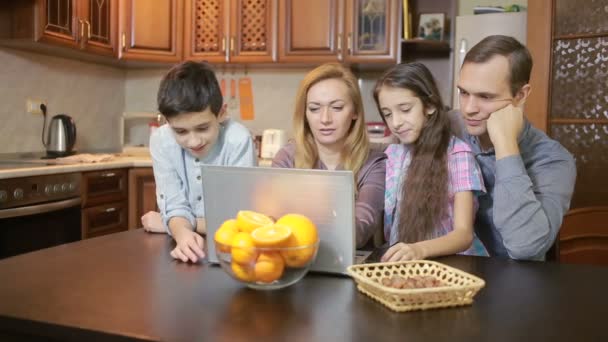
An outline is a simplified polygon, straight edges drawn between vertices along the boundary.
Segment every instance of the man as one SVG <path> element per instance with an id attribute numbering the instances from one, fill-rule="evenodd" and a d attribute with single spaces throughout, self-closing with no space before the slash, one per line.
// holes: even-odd
<path id="1" fill-rule="evenodd" d="M 529 81 L 533 61 L 527 48 L 511 37 L 497 35 L 485 38 L 468 52 L 461 68 L 459 82 L 461 121 L 467 129 L 462 138 L 470 144 L 482 171 L 487 193 L 479 198 L 479 205 L 475 225 L 476 232 L 492 256 L 506 257 L 517 259 L 544 260 L 544 256 L 555 241 L 565 213 L 569 208 L 576 176 L 576 167 L 573 157 L 566 149 L 530 124 L 524 117 L 522 108 L 531 91 Z"/>

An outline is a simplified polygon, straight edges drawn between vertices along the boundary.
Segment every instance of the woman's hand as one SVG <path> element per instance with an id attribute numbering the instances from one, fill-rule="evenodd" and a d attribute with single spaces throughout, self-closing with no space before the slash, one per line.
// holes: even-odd
<path id="1" fill-rule="evenodd" d="M 147 232 L 161 233 L 165 233 L 166 231 L 164 227 L 160 213 L 155 211 L 149 211 L 141 217 L 141 221 L 143 226 L 143 229 Z"/>
<path id="2" fill-rule="evenodd" d="M 398 261 L 417 260 L 424 259 L 424 254 L 422 248 L 421 248 L 415 244 L 408 244 L 400 242 L 389 248 L 386 252 L 381 258 L 381 262 L 393 262 Z"/>
<path id="3" fill-rule="evenodd" d="M 173 236 L 176 242 L 176 247 L 172 250 L 170 254 L 173 258 L 186 262 L 190 261 L 194 263 L 206 256 L 203 250 L 204 246 L 204 238 L 195 232 L 183 227 L 185 229 L 174 229 Z"/>

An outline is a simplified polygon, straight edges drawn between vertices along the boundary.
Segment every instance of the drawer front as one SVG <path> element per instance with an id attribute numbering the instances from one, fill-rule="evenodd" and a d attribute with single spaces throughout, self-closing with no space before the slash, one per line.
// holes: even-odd
<path id="1" fill-rule="evenodd" d="M 109 170 L 83 173 L 82 184 L 82 208 L 123 200 L 127 198 L 128 184 L 127 185 L 128 174 L 126 169 L 112 169 L 114 170 Z"/>
<path id="2" fill-rule="evenodd" d="M 127 226 L 128 208 L 127 201 L 121 201 L 108 204 L 82 209 L 82 238 L 89 238 L 114 233 L 127 230 Z"/>

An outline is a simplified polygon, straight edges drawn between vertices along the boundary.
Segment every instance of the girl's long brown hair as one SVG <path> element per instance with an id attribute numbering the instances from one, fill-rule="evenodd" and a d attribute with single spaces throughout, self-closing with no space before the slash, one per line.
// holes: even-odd
<path id="1" fill-rule="evenodd" d="M 295 162 L 295 168 L 314 169 L 319 157 L 317 147 L 311 130 L 306 118 L 306 111 L 307 95 L 310 88 L 321 81 L 329 79 L 339 79 L 347 86 L 349 96 L 353 104 L 354 110 L 358 115 L 352 122 L 341 153 L 341 162 L 345 170 L 352 170 L 355 177 L 367 159 L 369 152 L 369 142 L 365 125 L 363 103 L 357 81 L 352 72 L 341 65 L 336 63 L 328 63 L 320 66 L 308 73 L 301 83 L 297 94 L 293 119 L 296 145 Z"/>
<path id="2" fill-rule="evenodd" d="M 445 110 L 433 76 L 427 68 L 421 63 L 398 64 L 389 70 L 377 81 L 374 91 L 374 98 L 380 113 L 379 94 L 383 87 L 408 89 L 422 100 L 425 116 L 429 108 L 435 109 L 434 113 L 428 116 L 420 135 L 417 140 L 412 146 L 412 159 L 407 172 L 407 177 L 401 190 L 398 227 L 400 241 L 407 243 L 412 243 L 429 239 L 433 237 L 439 223 L 446 213 L 448 194 L 448 180 L 447 149 L 451 138 L 449 119 Z"/>

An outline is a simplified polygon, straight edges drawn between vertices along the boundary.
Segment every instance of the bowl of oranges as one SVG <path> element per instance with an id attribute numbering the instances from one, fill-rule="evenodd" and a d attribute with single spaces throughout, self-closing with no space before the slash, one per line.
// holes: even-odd
<path id="1" fill-rule="evenodd" d="M 251 210 L 243 210 L 238 212 L 236 218 L 226 220 L 216 232 L 214 237 L 216 254 L 223 270 L 234 278 L 251 288 L 265 290 L 280 289 L 296 283 L 307 273 L 317 254 L 319 243 L 318 233 L 315 224 L 304 215 L 296 214 L 286 214 L 275 221 L 269 216 Z"/>

